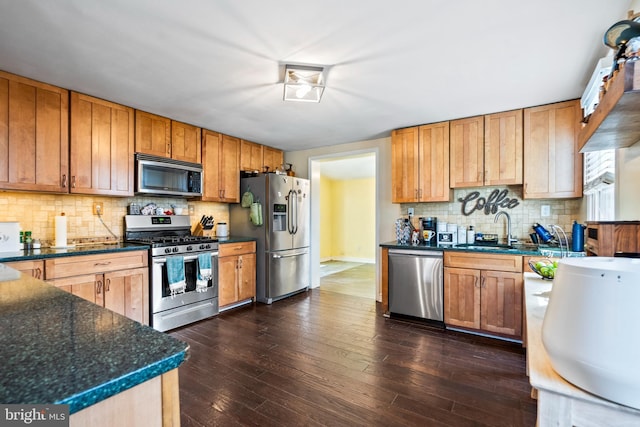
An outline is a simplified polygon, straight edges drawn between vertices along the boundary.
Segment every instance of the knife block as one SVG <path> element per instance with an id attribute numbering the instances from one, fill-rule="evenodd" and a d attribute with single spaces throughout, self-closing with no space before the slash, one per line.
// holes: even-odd
<path id="1" fill-rule="evenodd" d="M 203 236 L 204 234 L 204 228 L 202 224 L 200 223 L 196 223 L 192 230 L 192 235 L 197 236 Z"/>

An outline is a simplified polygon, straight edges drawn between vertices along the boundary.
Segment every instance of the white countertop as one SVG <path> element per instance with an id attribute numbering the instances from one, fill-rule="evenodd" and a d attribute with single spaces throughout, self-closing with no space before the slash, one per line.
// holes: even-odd
<path id="1" fill-rule="evenodd" d="M 571 403 L 566 407 L 556 403 L 554 411 L 548 411 L 543 407 L 544 416 L 548 416 L 552 412 L 556 415 L 561 415 L 561 418 L 546 417 L 547 423 L 553 418 L 560 423 L 555 425 L 564 425 L 561 420 L 571 420 L 572 425 L 598 425 L 598 419 L 602 417 L 610 422 L 621 417 L 619 421 L 624 422 L 632 421 L 640 424 L 640 411 L 600 398 L 573 385 L 564 379 L 553 370 L 551 363 L 542 343 L 542 326 L 553 283 L 542 279 L 534 273 L 524 273 L 525 285 L 526 335 L 527 357 L 527 367 L 531 385 L 538 391 L 538 422 L 540 426 L 547 424 L 541 420 L 542 392 L 555 399 L 561 397 L 569 399 Z"/>

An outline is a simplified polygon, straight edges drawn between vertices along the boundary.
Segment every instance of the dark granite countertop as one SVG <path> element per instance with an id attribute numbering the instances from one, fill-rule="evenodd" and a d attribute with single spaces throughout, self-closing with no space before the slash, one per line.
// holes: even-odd
<path id="1" fill-rule="evenodd" d="M 528 244 L 514 245 L 512 249 L 509 249 L 491 245 L 471 248 L 467 247 L 445 246 L 435 247 L 423 245 L 403 245 L 399 244 L 395 241 L 380 244 L 381 247 L 385 247 L 391 249 L 416 250 L 437 251 L 463 251 L 479 253 L 488 253 L 514 255 L 537 256 L 541 256 L 545 250 L 552 251 L 559 251 L 559 249 Z"/>
<path id="2" fill-rule="evenodd" d="M 7 404 L 69 404 L 71 414 L 178 367 L 185 359 L 189 345 L 174 338 L 38 280 L 0 264 L 0 356 L 2 371 L 0 378 L 0 402 Z"/>
<path id="3" fill-rule="evenodd" d="M 115 244 L 100 244 L 82 245 L 61 249 L 48 248 L 36 249 L 28 251 L 6 252 L 0 252 L 0 262 L 6 262 L 21 261 L 59 257 L 75 255 L 84 255 L 123 251 L 148 250 L 150 246 L 146 245 L 123 243 Z"/>
<path id="4" fill-rule="evenodd" d="M 230 237 L 222 238 L 217 238 L 220 244 L 229 243 L 234 243 L 251 241 L 255 241 L 256 239 L 252 237 L 238 236 L 228 236 Z"/>

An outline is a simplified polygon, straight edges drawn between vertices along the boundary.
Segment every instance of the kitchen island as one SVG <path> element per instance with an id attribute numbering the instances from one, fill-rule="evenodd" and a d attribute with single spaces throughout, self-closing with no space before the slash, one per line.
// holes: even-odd
<path id="1" fill-rule="evenodd" d="M 542 326 L 552 287 L 553 282 L 544 280 L 533 273 L 525 273 L 526 346 L 527 350 L 527 371 L 533 388 L 532 393 L 538 400 L 538 411 L 537 425 L 541 427 L 550 426 L 573 426 L 640 425 L 640 411 L 600 398 L 573 385 L 565 380 L 553 370 L 549 357 L 542 342 Z"/>
<path id="2" fill-rule="evenodd" d="M 2 361 L 2 375 L 0 379 L 0 402 L 7 404 L 68 404 L 72 425 L 180 425 L 177 369 L 187 355 L 188 345 L 167 335 L 36 279 L 0 264 L 0 357 Z"/>

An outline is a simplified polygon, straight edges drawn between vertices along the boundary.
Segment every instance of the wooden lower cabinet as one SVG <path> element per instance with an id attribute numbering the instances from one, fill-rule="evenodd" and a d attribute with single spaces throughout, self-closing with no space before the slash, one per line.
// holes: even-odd
<path id="1" fill-rule="evenodd" d="M 149 325 L 149 276 L 146 251 L 136 251 L 132 252 L 120 252 L 101 255 L 87 255 L 45 259 L 46 281 L 51 284 L 75 295 L 146 325 Z"/>
<path id="2" fill-rule="evenodd" d="M 44 279 L 44 262 L 41 260 L 28 260 L 26 261 L 20 261 L 3 263 L 6 265 L 25 274 L 38 279 Z"/>
<path id="3" fill-rule="evenodd" d="M 220 245 L 218 263 L 219 303 L 221 310 L 226 307 L 230 308 L 242 302 L 255 299 L 256 293 L 256 242 L 240 242 L 238 243 L 225 243 Z"/>
<path id="4" fill-rule="evenodd" d="M 446 325 L 476 330 L 486 333 L 518 339 L 522 338 L 522 295 L 523 289 L 522 256 L 485 254 L 458 252 L 445 252 L 444 271 L 444 320 Z M 491 266 L 492 269 L 476 268 L 480 266 Z"/>

